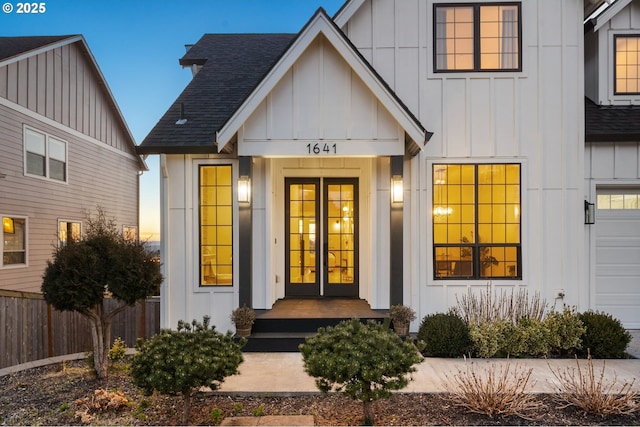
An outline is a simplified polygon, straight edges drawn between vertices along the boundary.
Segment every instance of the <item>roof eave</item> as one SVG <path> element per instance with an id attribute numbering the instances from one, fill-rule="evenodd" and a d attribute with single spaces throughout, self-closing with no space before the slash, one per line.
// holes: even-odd
<path id="1" fill-rule="evenodd" d="M 585 142 L 590 143 L 604 143 L 627 142 L 640 142 L 640 133 L 595 133 L 593 134 L 587 134 L 585 137 Z"/>
<path id="2" fill-rule="evenodd" d="M 161 145 L 142 145 L 136 147 L 136 152 L 140 155 L 176 154 L 219 154 L 219 153 L 216 147 L 213 143 L 211 145 L 191 146 Z"/>

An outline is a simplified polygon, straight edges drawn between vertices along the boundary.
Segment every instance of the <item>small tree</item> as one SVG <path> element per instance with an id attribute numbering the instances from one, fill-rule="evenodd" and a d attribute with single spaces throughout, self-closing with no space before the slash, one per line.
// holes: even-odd
<path id="1" fill-rule="evenodd" d="M 205 316 L 202 325 L 195 320 L 190 324 L 179 320 L 177 331 L 165 329 L 146 342 L 139 340 L 137 346 L 138 352 L 133 358 L 131 368 L 134 384 L 143 389 L 146 394 L 150 394 L 155 390 L 162 394 L 181 394 L 184 402 L 182 425 L 187 425 L 189 416 L 191 397 L 195 389 L 204 386 L 208 386 L 215 390 L 226 377 L 237 373 L 237 368 L 243 360 L 241 349 L 245 341 L 235 342 L 231 332 L 224 335 L 216 331 L 214 327 L 209 328 L 209 317 Z"/>
<path id="2" fill-rule="evenodd" d="M 353 399 L 363 401 L 364 420 L 365 424 L 374 424 L 372 402 L 381 398 L 389 398 L 393 390 L 405 388 L 409 381 L 406 375 L 416 370 L 413 365 L 420 362 L 422 358 L 415 346 L 410 342 L 401 340 L 393 331 L 381 324 L 371 321 L 364 325 L 357 319 L 342 322 L 334 327 L 320 328 L 317 335 L 306 339 L 305 343 L 300 346 L 306 372 L 316 378 L 316 385 L 323 392 L 335 391 L 344 394 Z"/>
<path id="3" fill-rule="evenodd" d="M 41 287 L 45 301 L 59 311 L 76 311 L 89 320 L 93 345 L 94 367 L 99 378 L 105 378 L 108 373 L 108 353 L 111 343 L 111 324 L 114 316 L 135 303 L 157 293 L 162 277 L 159 264 L 154 260 L 154 254 L 148 250 L 143 242 L 126 240 L 121 232 L 116 229 L 115 219 L 107 220 L 104 210 L 98 206 L 96 217 L 87 215 L 84 238 L 79 241 L 70 241 L 67 245 L 57 247 L 53 253 L 53 260 L 48 261 Z M 105 310 L 104 301 L 106 296 L 110 296 L 118 302 L 117 307 L 109 311 Z"/>

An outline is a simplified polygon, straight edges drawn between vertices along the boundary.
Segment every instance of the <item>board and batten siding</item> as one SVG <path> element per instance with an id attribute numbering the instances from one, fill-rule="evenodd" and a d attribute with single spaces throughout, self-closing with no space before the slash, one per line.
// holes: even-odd
<path id="1" fill-rule="evenodd" d="M 123 130 L 123 124 L 100 77 L 96 72 L 81 44 L 77 42 L 58 47 L 0 67 L 0 97 L 26 108 L 38 114 L 127 153 L 135 154 L 134 148 Z"/>
<path id="2" fill-rule="evenodd" d="M 84 222 L 87 211 L 94 214 L 97 206 L 102 206 L 109 218 L 115 218 L 118 226 L 138 226 L 138 175 L 141 163 L 134 151 L 134 146 L 106 91 L 79 43 L 72 43 L 0 67 L 0 173 L 4 175 L 0 180 L 0 214 L 27 218 L 27 266 L 0 268 L 0 289 L 33 292 L 40 292 L 43 272 L 57 242 L 58 220 Z M 25 175 L 24 166 L 24 126 L 66 141 L 67 145 L 67 183 Z"/>
<path id="3" fill-rule="evenodd" d="M 396 121 L 329 42 L 321 35 L 309 46 L 293 66 L 281 79 L 272 91 L 249 118 L 243 127 L 240 144 L 245 146 L 254 143 L 250 148 L 253 155 L 259 149 L 270 155 L 277 153 L 281 155 L 288 150 L 278 147 L 293 141 L 299 147 L 310 141 L 325 141 L 348 142 L 338 147 L 336 154 L 346 154 L 340 151 L 354 147 L 353 152 L 357 154 L 362 147 L 358 142 L 366 143 L 367 155 L 371 155 L 374 146 L 385 144 L 400 145 L 400 150 L 404 150 L 404 133 Z M 311 153 L 288 151 L 297 156 Z"/>
<path id="4" fill-rule="evenodd" d="M 404 205 L 405 216 L 418 214 L 420 218 L 405 221 L 405 281 L 404 301 L 418 311 L 418 317 L 445 310 L 456 303 L 456 296 L 470 289 L 485 290 L 487 281 L 434 280 L 432 267 L 431 168 L 437 162 L 466 163 L 515 162 L 522 164 L 522 233 L 523 279 L 519 281 L 493 281 L 496 287 L 526 286 L 530 291 L 536 291 L 553 303 L 556 289 L 563 287 L 567 303 L 586 306 L 589 294 L 584 286 L 581 245 L 584 236 L 583 213 L 584 103 L 582 2 L 578 0 L 529 0 L 521 2 L 522 20 L 522 72 L 433 73 L 433 4 L 433 0 L 369 0 L 364 3 L 343 27 L 347 36 L 433 136 L 420 154 L 405 164 L 405 188 L 408 192 Z M 422 236 L 417 243 L 414 236 Z"/>
<path id="5" fill-rule="evenodd" d="M 597 104 L 606 105 L 637 105 L 640 101 L 640 95 L 635 94 L 625 95 L 614 95 L 615 58 L 614 35 L 637 35 L 640 31 L 640 2 L 632 1 L 599 28 L 595 34 L 592 29 L 585 36 L 585 43 L 587 48 L 585 61 L 587 86 L 586 95 Z"/>

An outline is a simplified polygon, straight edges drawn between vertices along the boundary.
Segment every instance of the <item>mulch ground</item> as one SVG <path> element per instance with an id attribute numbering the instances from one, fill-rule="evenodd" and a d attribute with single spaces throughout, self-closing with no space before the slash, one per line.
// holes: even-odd
<path id="1" fill-rule="evenodd" d="M 0 425 L 181 425 L 182 398 L 157 395 L 144 396 L 133 384 L 124 370 L 113 371 L 107 379 L 101 381 L 95 378 L 84 360 L 32 369 L 0 378 Z M 476 414 L 454 405 L 448 394 L 396 393 L 391 399 L 375 402 L 374 407 L 377 425 L 633 425 L 640 425 L 640 414 L 604 417 L 586 414 L 572 407 L 561 409 L 554 396 L 543 394 L 535 397 L 542 406 L 525 419 L 515 416 L 504 417 Z M 362 404 L 339 395 L 249 396 L 234 396 L 201 393 L 194 397 L 189 421 L 190 425 L 217 425 L 226 417 L 274 415 L 314 415 L 316 425 L 362 425 Z M 101 389 L 125 398 L 126 404 L 100 411 L 91 406 L 96 400 L 95 391 Z"/>

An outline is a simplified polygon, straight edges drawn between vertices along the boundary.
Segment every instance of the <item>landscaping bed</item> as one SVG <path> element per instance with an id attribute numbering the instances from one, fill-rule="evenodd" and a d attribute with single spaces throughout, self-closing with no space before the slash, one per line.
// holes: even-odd
<path id="1" fill-rule="evenodd" d="M 105 381 L 98 381 L 84 360 L 32 369 L 0 378 L 0 419 L 4 425 L 181 425 L 181 397 L 145 396 L 132 384 L 131 377 L 122 370 L 114 370 Z M 544 394 L 535 396 L 543 406 L 529 415 L 532 420 L 513 416 L 506 418 L 469 413 L 466 409 L 455 406 L 447 394 L 411 393 L 396 393 L 391 399 L 374 402 L 377 425 L 640 425 L 640 411 L 632 415 L 600 416 L 588 415 L 574 408 L 560 409 L 552 395 Z M 362 404 L 339 395 L 255 396 L 236 396 L 200 394 L 192 401 L 190 425 L 217 425 L 226 417 L 273 415 L 315 415 L 316 425 L 360 425 L 362 421 Z M 92 408 L 92 404 L 99 404 L 94 394 L 99 388 L 113 394 L 112 408 L 104 404 L 104 411 Z M 124 396 L 126 403 L 121 404 L 119 396 Z M 83 424 L 82 413 L 86 415 Z"/>

